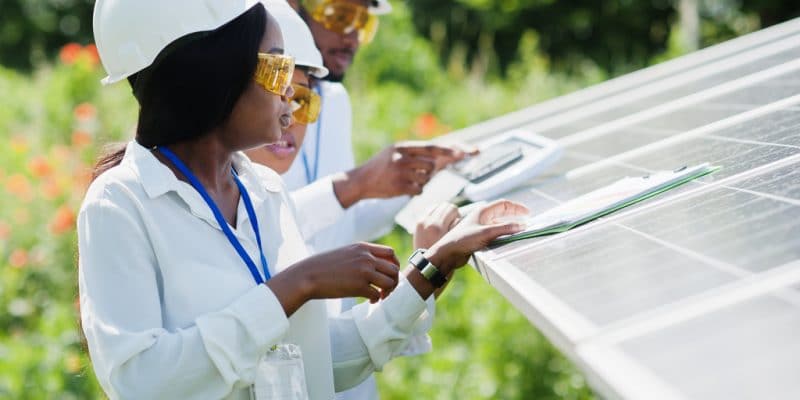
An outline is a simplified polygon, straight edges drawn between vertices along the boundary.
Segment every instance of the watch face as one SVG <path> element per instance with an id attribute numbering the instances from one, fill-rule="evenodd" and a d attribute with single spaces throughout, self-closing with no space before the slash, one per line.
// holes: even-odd
<path id="1" fill-rule="evenodd" d="M 427 259 L 424 258 L 424 254 L 427 249 L 417 249 L 409 258 L 409 262 L 419 269 L 425 266 L 424 265 L 428 263 Z"/>

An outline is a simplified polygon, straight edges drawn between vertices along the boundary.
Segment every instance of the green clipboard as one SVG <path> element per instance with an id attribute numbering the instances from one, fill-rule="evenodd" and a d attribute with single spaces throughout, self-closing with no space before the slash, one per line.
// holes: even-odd
<path id="1" fill-rule="evenodd" d="M 721 169 L 721 166 L 711 166 L 708 162 L 691 167 L 682 167 L 672 171 L 662 171 L 636 178 L 624 178 L 612 184 L 586 194 L 556 207 L 542 214 L 533 217 L 524 222 L 528 226 L 527 230 L 511 235 L 502 236 L 491 243 L 492 247 L 520 240 L 564 232 L 629 206 L 645 200 Z"/>

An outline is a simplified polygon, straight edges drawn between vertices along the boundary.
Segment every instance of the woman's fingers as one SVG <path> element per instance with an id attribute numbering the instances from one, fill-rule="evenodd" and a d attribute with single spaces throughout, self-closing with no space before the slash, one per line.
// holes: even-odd
<path id="1" fill-rule="evenodd" d="M 381 298 L 381 292 L 373 287 L 368 285 L 362 287 L 357 296 L 362 297 L 369 299 L 370 303 L 377 303 Z"/>
<path id="2" fill-rule="evenodd" d="M 367 272 L 367 278 L 369 281 L 369 285 L 380 290 L 384 297 L 393 291 L 396 287 L 398 282 L 396 276 L 391 276 L 387 275 L 382 272 L 375 269 Z"/>
<path id="3" fill-rule="evenodd" d="M 507 222 L 498 224 L 490 225 L 485 228 L 482 233 L 483 238 L 490 242 L 500 236 L 513 234 L 524 230 L 525 226 L 522 224 L 514 222 Z"/>
<path id="4" fill-rule="evenodd" d="M 396 285 L 399 273 L 399 269 L 395 262 L 380 258 L 374 258 L 371 264 L 372 268 L 377 272 L 393 279 Z"/>
<path id="5" fill-rule="evenodd" d="M 478 220 L 479 224 L 488 225 L 502 222 L 517 221 L 521 220 L 518 217 L 529 214 L 529 210 L 522 204 L 507 200 L 497 200 L 487 205 L 480 211 Z"/>
<path id="6" fill-rule="evenodd" d="M 438 208 L 437 216 L 442 223 L 442 226 L 449 230 L 455 223 L 460 216 L 458 209 L 456 206 L 450 203 L 442 203 Z"/>
<path id="7" fill-rule="evenodd" d="M 399 269 L 399 262 L 394 251 L 391 247 L 377 244 L 369 243 L 360 243 L 359 245 L 366 249 L 368 253 L 372 255 L 377 258 L 385 260 L 389 262 L 395 266 L 395 270 Z"/>

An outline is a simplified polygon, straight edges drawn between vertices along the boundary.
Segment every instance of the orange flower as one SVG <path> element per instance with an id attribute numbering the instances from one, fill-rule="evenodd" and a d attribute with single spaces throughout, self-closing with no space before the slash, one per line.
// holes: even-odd
<path id="1" fill-rule="evenodd" d="M 448 130 L 447 127 L 439 122 L 435 115 L 428 113 L 424 113 L 417 118 L 414 124 L 414 130 L 417 136 L 423 138 L 431 138 Z"/>
<path id="2" fill-rule="evenodd" d="M 73 175 L 74 183 L 74 188 L 84 190 L 88 189 L 92 179 L 92 169 L 86 166 L 76 168 Z"/>
<path id="3" fill-rule="evenodd" d="M 92 119 L 96 116 L 96 110 L 95 106 L 88 102 L 84 102 L 76 106 L 74 110 L 74 114 L 75 118 L 79 121 L 84 121 Z"/>
<path id="4" fill-rule="evenodd" d="M 11 227 L 10 225 L 4 222 L 0 222 L 0 240 L 5 240 L 9 238 L 10 237 Z"/>
<path id="5" fill-rule="evenodd" d="M 69 207 L 64 205 L 58 208 L 49 226 L 51 232 L 55 234 L 61 234 L 66 232 L 74 228 L 76 219 L 74 211 Z"/>
<path id="6" fill-rule="evenodd" d="M 83 54 L 89 61 L 92 66 L 98 65 L 100 61 L 99 54 L 96 45 L 92 43 L 87 45 L 83 49 Z"/>
<path id="7" fill-rule="evenodd" d="M 61 164 L 65 163 L 71 159 L 73 153 L 68 146 L 61 145 L 55 145 L 50 149 L 50 153 L 52 158 L 57 164 Z"/>
<path id="8" fill-rule="evenodd" d="M 28 262 L 28 254 L 26 250 L 22 249 L 15 249 L 11 254 L 8 261 L 11 266 L 17 268 L 21 268 L 25 266 Z"/>
<path id="9" fill-rule="evenodd" d="M 42 178 L 48 176 L 52 173 L 53 169 L 52 167 L 45 157 L 41 156 L 37 156 L 30 160 L 28 164 L 28 168 L 34 176 L 38 178 Z"/>
<path id="10" fill-rule="evenodd" d="M 73 131 L 72 138 L 71 138 L 73 146 L 78 147 L 83 147 L 91 144 L 92 140 L 92 136 L 88 132 L 80 130 Z"/>
<path id="11" fill-rule="evenodd" d="M 61 48 L 59 55 L 61 62 L 67 65 L 70 65 L 76 62 L 81 53 L 82 49 L 81 45 L 74 43 L 69 43 Z"/>
<path id="12" fill-rule="evenodd" d="M 15 195 L 20 198 L 26 200 L 31 198 L 32 192 L 30 183 L 26 177 L 20 174 L 15 174 L 8 177 L 6 181 L 6 191 L 11 194 Z"/>
<path id="13" fill-rule="evenodd" d="M 41 183 L 40 190 L 44 198 L 48 200 L 53 200 L 57 198 L 62 194 L 61 187 L 56 179 L 50 178 Z"/>

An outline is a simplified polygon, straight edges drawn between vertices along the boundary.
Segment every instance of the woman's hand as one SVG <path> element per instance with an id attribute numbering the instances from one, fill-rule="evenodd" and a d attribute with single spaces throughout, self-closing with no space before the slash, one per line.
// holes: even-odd
<path id="1" fill-rule="evenodd" d="M 290 315 L 307 301 L 313 299 L 356 297 L 365 297 L 374 303 L 389 295 L 398 284 L 399 264 L 392 248 L 380 245 L 367 243 L 357 243 L 310 257 L 298 262 L 269 280 L 266 284 L 275 294 L 283 306 L 285 312 Z"/>
<path id="2" fill-rule="evenodd" d="M 526 207 L 518 203 L 506 200 L 497 200 L 467 215 L 439 240 L 429 248 L 425 255 L 427 259 L 446 274 L 466 264 L 472 253 L 487 246 L 493 240 L 500 236 L 516 233 L 524 229 L 521 218 L 529 213 Z"/>
<path id="3" fill-rule="evenodd" d="M 424 248 L 426 249 L 430 247 L 442 237 L 459 221 L 460 217 L 457 207 L 450 203 L 441 203 L 430 209 L 429 213 L 417 223 L 413 240 L 413 245 L 415 249 Z"/>

